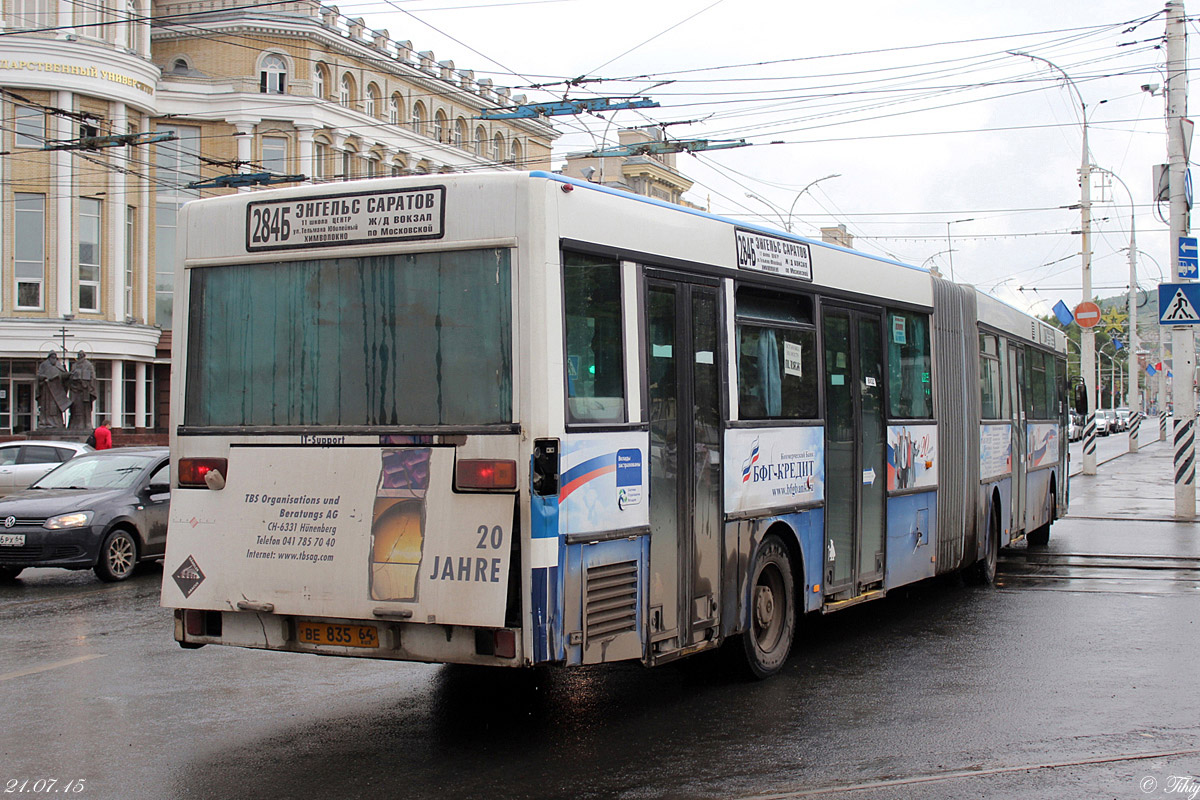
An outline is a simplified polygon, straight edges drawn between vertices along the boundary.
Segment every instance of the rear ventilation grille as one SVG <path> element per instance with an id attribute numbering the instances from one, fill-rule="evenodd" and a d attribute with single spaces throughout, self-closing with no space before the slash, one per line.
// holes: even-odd
<path id="1" fill-rule="evenodd" d="M 585 636 L 590 641 L 636 630 L 637 586 L 637 564 L 634 560 L 589 567 L 586 572 L 584 627 Z"/>

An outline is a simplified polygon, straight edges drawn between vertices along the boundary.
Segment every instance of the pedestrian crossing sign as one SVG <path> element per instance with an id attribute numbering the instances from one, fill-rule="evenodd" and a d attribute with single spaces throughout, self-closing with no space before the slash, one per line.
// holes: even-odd
<path id="1" fill-rule="evenodd" d="M 1188 283 L 1172 284 L 1164 283 L 1159 285 L 1159 303 L 1160 325 L 1194 325 L 1200 322 L 1200 283 Z"/>

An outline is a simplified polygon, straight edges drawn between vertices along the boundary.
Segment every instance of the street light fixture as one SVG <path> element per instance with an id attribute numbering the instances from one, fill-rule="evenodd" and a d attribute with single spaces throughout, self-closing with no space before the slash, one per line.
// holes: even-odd
<path id="1" fill-rule="evenodd" d="M 832 178 L 841 177 L 841 173 L 834 173 L 819 178 L 811 182 L 801 189 L 797 194 L 793 200 L 785 218 L 780 207 L 760 196 L 749 192 L 744 195 L 748 198 L 760 201 L 772 209 L 779 218 L 783 227 L 786 232 L 791 233 L 792 229 L 791 222 L 795 206 L 800 197 L 818 183 Z"/>
<path id="2" fill-rule="evenodd" d="M 1008 51 L 1011 55 L 1023 57 L 1044 63 L 1062 75 L 1064 79 L 1075 94 L 1081 108 L 1082 146 L 1080 173 L 1081 204 L 1082 301 L 1090 301 L 1092 296 L 1090 232 L 1091 225 L 1090 166 L 1088 141 L 1087 106 L 1074 81 L 1061 67 L 1045 58 L 1020 51 Z M 1095 422 L 1094 418 L 1095 372 L 1096 359 L 1094 328 L 1084 328 L 1081 333 L 1081 371 L 1084 377 L 1089 404 L 1085 425 L 1082 472 L 1086 475 L 1097 475 L 1097 463 L 1095 447 Z"/>
<path id="3" fill-rule="evenodd" d="M 949 257 L 950 277 L 951 281 L 954 282 L 953 253 L 953 247 L 951 237 L 951 225 L 963 222 L 967 222 L 974 221 L 975 218 L 966 218 L 947 222 L 947 240 Z"/>

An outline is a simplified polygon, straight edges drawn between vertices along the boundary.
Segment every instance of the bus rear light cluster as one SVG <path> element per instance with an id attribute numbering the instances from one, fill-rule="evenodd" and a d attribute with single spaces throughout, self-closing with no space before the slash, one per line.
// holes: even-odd
<path id="1" fill-rule="evenodd" d="M 178 483 L 181 488 L 204 488 L 218 490 L 224 488 L 227 472 L 227 458 L 180 458 L 178 466 Z"/>
<path id="2" fill-rule="evenodd" d="M 477 491 L 508 491 L 515 490 L 517 485 L 517 477 L 516 462 L 512 460 L 474 459 L 458 459 L 456 466 L 456 486 L 458 490 Z"/>

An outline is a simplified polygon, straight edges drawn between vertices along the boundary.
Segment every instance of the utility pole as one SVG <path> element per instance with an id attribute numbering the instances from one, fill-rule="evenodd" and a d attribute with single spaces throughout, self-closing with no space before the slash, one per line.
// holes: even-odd
<path id="1" fill-rule="evenodd" d="M 1183 3 L 1170 0 L 1166 3 L 1168 168 L 1170 216 L 1170 245 L 1172 270 L 1176 280 L 1191 280 L 1181 275 L 1179 263 L 1179 241 L 1190 229 L 1185 186 L 1187 163 L 1183 128 L 1186 118 L 1187 94 L 1185 17 Z M 1193 384 L 1195 375 L 1195 349 L 1193 328 L 1189 325 L 1179 325 L 1172 331 L 1173 377 L 1174 467 L 1175 471 L 1174 494 L 1176 519 L 1191 519 L 1195 518 L 1195 424 L 1196 408 Z"/>
<path id="2" fill-rule="evenodd" d="M 1137 329 L 1137 310 L 1136 222 L 1136 216 L 1131 194 L 1131 232 L 1129 258 L 1129 276 L 1128 313 L 1130 329 L 1128 364 L 1128 391 L 1126 406 L 1130 410 L 1131 420 L 1129 431 L 1128 452 L 1136 453 L 1139 449 L 1141 406 L 1138 384 L 1139 362 L 1138 363 L 1139 341 Z"/>
<path id="3" fill-rule="evenodd" d="M 1091 326 L 1081 330 L 1081 371 L 1085 377 L 1087 404 L 1083 450 L 1082 472 L 1086 475 L 1097 475 L 1095 414 L 1097 405 L 1095 373 L 1096 367 L 1095 332 Z M 1082 120 L 1082 153 L 1080 171 L 1081 201 L 1081 239 L 1082 301 L 1092 300 L 1091 251 L 1091 205 L 1090 162 L 1088 142 L 1087 109 L 1076 87 L 1080 101 Z M 1068 77 L 1068 81 L 1074 89 L 1074 84 Z"/>

